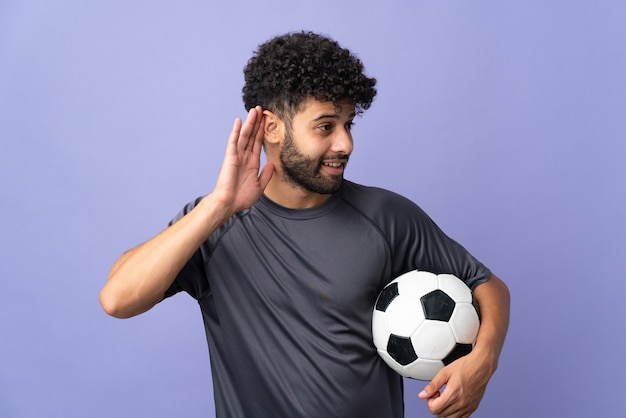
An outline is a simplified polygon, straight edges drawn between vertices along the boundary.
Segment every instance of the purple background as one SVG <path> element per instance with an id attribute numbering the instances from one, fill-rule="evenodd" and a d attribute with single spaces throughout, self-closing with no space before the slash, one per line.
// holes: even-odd
<path id="1" fill-rule="evenodd" d="M 121 322 L 104 315 L 97 298 L 111 264 L 124 250 L 156 234 L 185 202 L 212 190 L 233 118 L 245 115 L 241 102 L 242 68 L 258 43 L 284 31 L 308 29 L 330 34 L 363 58 L 368 73 L 379 80 L 379 96 L 354 129 L 356 150 L 347 174 L 352 181 L 389 188 L 417 201 L 447 233 L 461 242 L 509 284 L 513 297 L 511 329 L 500 364 L 476 417 L 562 417 L 625 416 L 624 383 L 624 274 L 626 118 L 626 2 L 620 1 L 321 1 L 211 2 L 2 0 L 0 4 L 0 199 L 2 219 L 0 230 L 0 417 L 204 417 L 213 415 L 209 362 L 200 313 L 193 299 L 181 294 L 143 316 Z M 407 417 L 429 416 L 416 395 L 424 383 L 407 380 Z"/>

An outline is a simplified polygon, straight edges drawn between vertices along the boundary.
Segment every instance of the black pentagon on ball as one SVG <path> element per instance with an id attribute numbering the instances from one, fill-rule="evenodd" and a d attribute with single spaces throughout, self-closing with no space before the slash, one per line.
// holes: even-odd
<path id="1" fill-rule="evenodd" d="M 393 299 L 398 296 L 399 292 L 398 291 L 398 283 L 394 282 L 385 287 L 381 293 L 380 293 L 376 302 L 375 309 L 384 312 L 387 308 Z"/>
<path id="2" fill-rule="evenodd" d="M 455 302 L 451 297 L 441 290 L 437 289 L 421 297 L 421 302 L 426 319 L 448 322 L 455 308 Z"/>
<path id="3" fill-rule="evenodd" d="M 446 366 L 459 358 L 464 356 L 468 354 L 472 351 L 473 347 L 471 344 L 457 344 L 453 349 L 442 361 Z"/>
<path id="4" fill-rule="evenodd" d="M 393 334 L 391 334 L 388 341 L 387 348 L 387 353 L 398 363 L 403 366 L 411 363 L 416 360 L 418 357 L 414 350 L 410 338 L 398 336 Z"/>

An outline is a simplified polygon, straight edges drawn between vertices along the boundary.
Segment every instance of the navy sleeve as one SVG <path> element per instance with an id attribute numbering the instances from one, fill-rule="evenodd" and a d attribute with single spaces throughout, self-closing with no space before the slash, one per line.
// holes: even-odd
<path id="1" fill-rule="evenodd" d="M 179 292 L 184 291 L 197 300 L 208 290 L 208 282 L 206 278 L 202 253 L 202 248 L 199 248 L 181 270 L 172 284 L 165 293 L 164 299 L 170 297 Z M 201 198 L 199 198 L 194 201 L 187 204 L 169 223 L 170 226 L 182 218 L 187 214 L 200 202 Z"/>
<path id="2" fill-rule="evenodd" d="M 361 193 L 353 194 L 359 199 L 353 203 L 377 224 L 387 239 L 391 253 L 392 269 L 390 280 L 408 271 L 415 270 L 423 270 L 438 274 L 446 273 L 455 275 L 462 280 L 472 289 L 489 279 L 491 271 L 468 252 L 465 248 L 445 234 L 435 223 L 417 204 L 402 196 L 382 189 L 353 185 L 356 188 L 362 188 Z"/>

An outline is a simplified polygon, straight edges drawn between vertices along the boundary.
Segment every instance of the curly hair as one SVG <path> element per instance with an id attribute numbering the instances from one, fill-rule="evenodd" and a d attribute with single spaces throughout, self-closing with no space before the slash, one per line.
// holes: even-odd
<path id="1" fill-rule="evenodd" d="M 258 105 L 275 113 L 283 119 L 290 121 L 305 100 L 311 97 L 322 102 L 330 101 L 337 105 L 343 101 L 354 105 L 357 115 L 369 108 L 376 94 L 376 79 L 364 75 L 362 62 L 347 49 L 343 48 L 335 41 L 327 37 L 311 32 L 295 32 L 276 37 L 260 45 L 244 69 L 245 84 L 242 90 L 245 109 L 249 110 Z"/>

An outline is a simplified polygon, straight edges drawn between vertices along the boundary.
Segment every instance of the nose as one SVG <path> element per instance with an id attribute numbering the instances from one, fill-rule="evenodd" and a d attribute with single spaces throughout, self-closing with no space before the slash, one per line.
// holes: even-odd
<path id="1" fill-rule="evenodd" d="M 331 147 L 331 151 L 334 153 L 351 154 L 353 147 L 353 139 L 350 130 L 346 128 L 338 129 L 333 139 Z"/>

